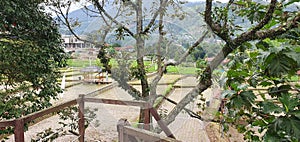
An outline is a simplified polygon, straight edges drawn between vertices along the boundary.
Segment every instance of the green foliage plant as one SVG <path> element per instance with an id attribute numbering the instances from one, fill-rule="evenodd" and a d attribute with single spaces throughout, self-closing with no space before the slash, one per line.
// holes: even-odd
<path id="1" fill-rule="evenodd" d="M 19 118 L 20 117 L 51 106 L 50 100 L 57 98 L 57 94 L 61 92 L 60 86 L 57 84 L 57 80 L 60 76 L 59 68 L 65 66 L 66 55 L 61 47 L 61 39 L 56 25 L 53 21 L 51 17 L 44 12 L 44 9 L 41 5 L 42 1 L 36 0 L 10 0 L 8 1 L 1 1 L 0 4 L 1 9 L 0 14 L 0 89 L 0 120 Z M 13 131 L 4 131 L 0 130 L 0 134 L 9 133 Z"/>
<path id="2" fill-rule="evenodd" d="M 290 81 L 300 67 L 299 60 L 300 51 L 297 51 L 300 45 L 290 44 L 295 43 L 288 39 L 265 39 L 243 52 L 240 50 L 236 51 L 232 57 L 232 61 L 229 65 L 229 69 L 226 76 L 228 77 L 225 88 L 230 88 L 230 90 L 225 91 L 223 95 L 228 100 L 226 105 L 229 109 L 226 119 L 228 123 L 232 123 L 236 125 L 237 129 L 244 134 L 245 139 L 252 141 L 299 141 L 300 127 L 300 109 L 299 87 Z M 256 89 L 262 89 L 266 92 L 255 92 Z"/>

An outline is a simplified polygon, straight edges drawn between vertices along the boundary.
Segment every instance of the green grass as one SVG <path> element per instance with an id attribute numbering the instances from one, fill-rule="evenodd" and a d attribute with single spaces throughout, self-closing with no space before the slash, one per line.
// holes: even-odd
<path id="1" fill-rule="evenodd" d="M 110 59 L 109 65 L 111 65 L 111 67 L 115 67 L 119 65 L 118 64 L 116 60 L 114 59 Z"/>
<path id="2" fill-rule="evenodd" d="M 86 59 L 87 60 L 79 59 L 69 59 L 67 62 L 68 66 L 71 67 L 85 67 L 90 66 L 90 63 L 93 66 L 101 66 L 99 60 L 92 60 L 90 61 Z M 196 72 L 196 68 L 194 67 L 175 66 L 174 66 L 168 66 L 167 69 L 167 73 L 178 74 L 195 74 Z M 144 61 L 146 69 L 146 72 L 149 73 L 155 72 L 157 68 L 157 65 L 155 64 L 151 64 L 151 61 Z M 109 64 L 113 67 L 119 66 L 116 60 L 115 59 L 111 59 Z M 137 64 L 137 62 L 135 60 L 133 63 L 133 66 L 136 66 Z"/>
<path id="3" fill-rule="evenodd" d="M 76 59 L 69 59 L 67 62 L 68 66 L 71 67 L 86 67 L 91 65 L 94 66 L 98 66 L 100 64 L 99 61 L 95 60 L 90 60 L 92 61 L 88 60 Z"/>
<path id="4" fill-rule="evenodd" d="M 191 67 L 175 66 L 168 66 L 167 69 L 167 73 L 178 74 L 196 74 L 196 69 L 195 67 Z M 157 65 L 156 64 L 152 65 L 151 66 L 151 62 L 145 62 L 146 70 L 146 72 L 151 73 L 151 72 L 155 72 L 157 68 Z"/>
<path id="5" fill-rule="evenodd" d="M 196 74 L 196 68 L 194 67 L 189 67 L 175 66 L 170 66 L 168 67 L 167 68 L 167 73 L 182 74 Z"/>

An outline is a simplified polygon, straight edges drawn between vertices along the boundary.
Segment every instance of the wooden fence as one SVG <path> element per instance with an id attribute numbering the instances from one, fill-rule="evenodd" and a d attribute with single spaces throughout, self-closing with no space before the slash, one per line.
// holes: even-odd
<path id="1" fill-rule="evenodd" d="M 150 115 L 151 113 L 156 120 L 161 128 L 169 138 L 175 138 L 174 136 L 168 128 L 163 122 L 155 109 L 152 108 L 147 102 L 141 101 L 131 101 L 115 100 L 109 99 L 89 98 L 84 96 L 86 95 L 79 95 L 79 98 L 66 102 L 62 104 L 45 109 L 16 119 L 0 121 L 0 128 L 11 126 L 14 127 L 14 137 L 16 142 L 23 142 L 25 141 L 24 136 L 24 124 L 32 121 L 40 117 L 56 112 L 65 108 L 68 107 L 78 104 L 79 109 L 78 113 L 79 119 L 78 123 L 79 127 L 79 138 L 78 138 L 80 142 L 84 142 L 85 127 L 84 126 L 84 108 L 85 102 L 99 103 L 110 104 L 119 105 L 134 106 L 138 106 L 145 112 L 144 119 L 144 125 L 145 125 L 144 129 L 148 130 L 150 129 L 149 124 L 150 126 Z"/>
<path id="2" fill-rule="evenodd" d="M 173 138 L 162 136 L 158 134 L 145 130 L 138 128 L 131 127 L 130 123 L 125 119 L 120 119 L 117 125 L 118 136 L 119 142 L 137 142 L 141 141 L 146 142 L 181 142 Z"/>

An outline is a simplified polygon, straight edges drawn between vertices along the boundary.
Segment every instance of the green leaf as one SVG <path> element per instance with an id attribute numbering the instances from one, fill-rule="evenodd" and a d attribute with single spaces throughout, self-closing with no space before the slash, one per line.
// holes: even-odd
<path id="1" fill-rule="evenodd" d="M 256 98 L 255 94 L 251 91 L 242 91 L 240 94 L 242 97 L 244 101 L 246 106 L 251 107 L 254 102 Z"/>
<path id="2" fill-rule="evenodd" d="M 256 98 L 255 94 L 251 91 L 244 91 L 240 92 L 240 94 L 236 94 L 236 95 L 232 97 L 231 101 L 231 105 L 235 108 L 240 108 L 244 107 L 251 108 L 253 103 L 254 103 L 254 101 Z"/>
<path id="3" fill-rule="evenodd" d="M 276 132 L 274 135 L 274 132 L 272 133 L 268 131 L 267 131 L 263 138 L 264 138 L 264 141 L 267 142 L 281 142 L 280 139 L 280 137 L 276 135 Z"/>
<path id="4" fill-rule="evenodd" d="M 300 119 L 300 110 L 295 110 L 289 113 L 292 115 L 293 115 L 299 119 Z"/>
<path id="5" fill-rule="evenodd" d="M 251 85 L 249 86 L 255 87 L 259 84 L 258 83 L 257 79 L 253 78 L 252 78 L 248 80 L 248 83 Z"/>
<path id="6" fill-rule="evenodd" d="M 281 119 L 280 117 L 278 121 L 282 121 L 279 123 L 277 123 L 277 129 L 280 129 L 285 131 L 287 136 L 291 136 L 297 138 L 295 139 L 300 139 L 300 119 L 296 118 L 297 117 L 292 117 L 288 118 L 282 117 Z"/>
<path id="7" fill-rule="evenodd" d="M 292 95 L 288 94 L 286 94 L 282 95 L 279 99 L 279 100 L 282 104 L 286 112 L 292 111 L 294 110 L 296 106 L 300 105 L 299 99 L 297 98 L 293 98 Z"/>
<path id="8" fill-rule="evenodd" d="M 258 84 L 262 86 L 264 87 L 273 85 L 273 83 L 269 81 L 264 81 Z"/>
<path id="9" fill-rule="evenodd" d="M 241 84 L 236 88 L 239 90 L 246 90 L 248 87 L 248 85 L 246 84 Z"/>
<path id="10" fill-rule="evenodd" d="M 296 49 L 293 50 L 295 51 L 292 51 L 284 53 L 285 55 L 291 58 L 298 63 L 298 66 L 300 66 L 300 52 L 296 52 Z"/>
<path id="11" fill-rule="evenodd" d="M 279 23 L 274 19 L 272 19 L 268 24 L 264 26 L 265 29 L 269 29 L 276 25 L 277 24 Z"/>
<path id="12" fill-rule="evenodd" d="M 258 126 L 263 127 L 261 126 L 266 126 L 267 124 L 264 120 L 260 119 L 256 120 L 251 124 L 254 126 Z"/>
<path id="13" fill-rule="evenodd" d="M 262 106 L 264 114 L 265 113 L 273 113 L 273 112 L 277 113 L 281 113 L 283 109 L 282 107 L 281 109 L 281 107 L 277 105 L 272 102 L 268 101 L 264 102 L 262 102 Z"/>
<path id="14" fill-rule="evenodd" d="M 300 53 L 300 46 L 295 46 L 294 50 L 295 52 Z"/>
<path id="15" fill-rule="evenodd" d="M 281 53 L 275 54 L 276 53 L 271 53 L 265 60 L 264 64 L 266 67 L 265 74 L 269 76 L 274 76 L 279 77 L 284 74 L 294 74 L 296 70 L 297 62 L 291 58 Z"/>
<path id="16" fill-rule="evenodd" d="M 236 95 L 236 91 L 232 90 L 224 90 L 222 93 L 222 97 L 225 98 L 229 98 L 233 96 L 235 93 Z"/>
<path id="17" fill-rule="evenodd" d="M 240 95 L 236 95 L 233 97 L 232 98 L 230 102 L 230 105 L 234 108 L 242 108 L 244 105 L 242 97 Z"/>

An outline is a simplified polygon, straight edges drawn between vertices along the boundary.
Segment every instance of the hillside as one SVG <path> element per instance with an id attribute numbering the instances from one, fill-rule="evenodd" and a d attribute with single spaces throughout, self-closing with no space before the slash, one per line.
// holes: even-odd
<path id="1" fill-rule="evenodd" d="M 174 40 L 182 39 L 183 40 L 191 40 L 196 39 L 200 34 L 203 31 L 199 28 L 205 24 L 202 17 L 199 13 L 204 11 L 204 3 L 198 2 L 196 3 L 188 3 L 184 5 L 182 9 L 187 13 L 185 19 L 181 20 L 178 18 L 173 18 L 171 14 L 174 14 L 174 10 L 170 8 L 168 9 L 168 13 L 172 13 L 165 16 L 165 30 L 168 31 L 168 36 Z M 87 10 L 82 9 L 78 9 L 70 13 L 69 17 L 73 19 L 77 19 L 80 23 L 79 27 L 75 28 L 75 32 L 80 35 L 88 35 L 92 33 L 96 33 L 100 30 L 103 25 L 103 20 L 99 17 L 92 17 L 87 14 L 91 14 L 85 11 Z M 134 21 L 134 17 L 127 19 L 123 17 L 117 19 L 126 22 L 133 31 L 135 30 L 135 26 Z M 116 42 L 115 39 L 114 32 L 111 32 L 107 38 L 107 42 Z M 150 14 L 151 7 L 152 5 L 150 1 L 148 1 L 143 5 L 145 5 L 144 9 L 146 9 Z M 108 14 L 109 13 L 115 16 L 116 8 L 112 7 L 107 7 Z M 63 34 L 71 34 L 65 26 L 61 26 L 60 31 Z M 155 31 L 149 39 L 154 39 L 159 34 Z M 151 15 L 145 14 L 145 19 L 150 19 Z M 97 10 L 93 6 L 89 6 L 90 9 Z M 148 24 L 149 20 L 145 20 L 144 25 Z M 127 42 L 129 42 L 133 39 L 127 38 Z M 126 44 L 124 41 L 121 43 Z"/>
<path id="2" fill-rule="evenodd" d="M 164 30 L 168 32 L 165 36 L 168 41 L 175 41 L 177 45 L 189 45 L 198 39 L 201 35 L 203 31 L 208 30 L 201 14 L 204 12 L 205 2 L 190 2 L 182 5 L 182 11 L 186 12 L 185 18 L 183 19 L 176 17 L 174 19 L 173 15 L 175 10 L 169 7 L 167 10 L 168 11 L 164 19 Z M 80 27 L 75 28 L 75 32 L 80 35 L 93 35 L 93 37 L 99 37 L 99 33 L 101 33 L 101 29 L 104 25 L 103 21 L 100 17 L 96 17 L 94 13 L 91 17 L 91 12 L 87 12 L 87 11 L 83 9 L 79 9 L 70 13 L 69 17 L 72 19 L 78 19 L 78 22 L 80 22 Z M 105 40 L 109 43 L 116 43 L 120 44 L 124 46 L 128 45 L 132 45 L 135 40 L 130 37 L 126 37 L 121 41 L 116 39 L 115 34 L 117 34 L 113 31 L 108 34 Z M 155 5 L 154 0 L 148 0 L 144 2 L 144 7 L 143 7 L 145 19 L 144 24 L 146 26 L 152 17 L 151 12 L 153 6 Z M 135 25 L 134 21 L 135 19 L 134 15 L 129 15 L 130 11 L 126 11 L 125 16 L 119 17 L 117 20 L 125 24 L 133 31 L 135 31 Z M 251 27 L 251 23 L 243 18 L 237 18 L 234 22 L 238 25 L 242 27 L 247 28 Z M 146 44 L 153 45 L 157 40 L 158 34 L 157 30 L 152 32 L 150 37 L 148 37 Z M 107 5 L 106 9 L 108 13 L 114 16 L 117 10 L 115 5 Z M 60 30 L 61 34 L 71 34 L 65 26 L 61 26 Z M 287 11 L 297 11 L 297 6 L 293 5 L 286 8 Z M 97 11 L 93 6 L 89 6 L 90 9 Z M 214 3 L 217 5 L 224 5 L 221 3 Z"/>

